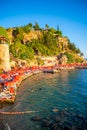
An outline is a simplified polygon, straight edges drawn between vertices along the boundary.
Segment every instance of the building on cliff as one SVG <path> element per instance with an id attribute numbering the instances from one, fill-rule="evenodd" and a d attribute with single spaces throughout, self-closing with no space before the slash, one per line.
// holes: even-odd
<path id="1" fill-rule="evenodd" d="M 2 69 L 6 71 L 9 71 L 11 69 L 10 66 L 10 59 L 9 52 L 8 39 L 2 36 L 0 36 L 0 69 Z"/>

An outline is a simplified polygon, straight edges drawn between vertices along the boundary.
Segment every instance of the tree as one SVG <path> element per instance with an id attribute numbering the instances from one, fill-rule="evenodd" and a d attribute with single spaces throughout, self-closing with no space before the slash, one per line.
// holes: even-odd
<path id="1" fill-rule="evenodd" d="M 13 55 L 14 57 L 22 59 L 32 59 L 34 55 L 34 53 L 30 47 L 30 49 L 25 45 L 20 43 L 22 42 L 19 41 L 15 41 L 14 44 L 13 43 L 10 47 L 10 51 Z"/>
<path id="2" fill-rule="evenodd" d="M 64 53 L 68 59 L 67 63 L 73 63 L 75 58 L 74 57 L 73 55 L 67 52 Z"/>
<path id="3" fill-rule="evenodd" d="M 56 31 L 54 28 L 53 28 L 50 28 L 49 31 L 53 36 Z"/>
<path id="4" fill-rule="evenodd" d="M 57 31 L 59 31 L 59 25 L 57 25 Z"/>
<path id="5" fill-rule="evenodd" d="M 49 28 L 49 25 L 47 24 L 46 23 L 45 27 L 48 31 Z"/>
<path id="6" fill-rule="evenodd" d="M 81 52 L 80 55 L 83 56 L 85 55 Z"/>
<path id="7" fill-rule="evenodd" d="M 33 28 L 33 27 L 32 23 L 30 23 L 28 24 L 31 29 Z"/>
<path id="8" fill-rule="evenodd" d="M 77 54 L 80 54 L 81 52 L 79 48 L 77 48 L 76 51 Z"/>
<path id="9" fill-rule="evenodd" d="M 32 23 L 30 23 L 22 27 L 24 32 L 26 33 L 30 32 L 30 31 L 33 27 Z"/>
<path id="10" fill-rule="evenodd" d="M 8 36 L 6 29 L 1 26 L 0 27 L 0 36 L 3 36 L 7 38 Z"/>
<path id="11" fill-rule="evenodd" d="M 16 40 L 18 40 L 22 41 L 23 39 L 23 28 L 21 27 L 17 27 L 17 28 L 13 30 L 13 35 Z"/>
<path id="12" fill-rule="evenodd" d="M 60 36 L 62 36 L 62 31 L 58 30 L 54 33 L 57 34 Z"/>
<path id="13" fill-rule="evenodd" d="M 38 23 L 36 21 L 34 27 L 35 30 L 39 30 L 40 28 Z"/>
<path id="14" fill-rule="evenodd" d="M 74 43 L 70 43 L 69 41 L 68 46 L 68 48 L 74 52 L 75 52 L 75 54 L 77 49 L 75 44 Z"/>
<path id="15" fill-rule="evenodd" d="M 43 38 L 43 43 L 48 49 L 47 54 L 50 55 L 56 55 L 58 52 L 58 48 L 57 41 L 54 35 L 53 34 L 55 33 L 52 33 L 56 30 L 52 29 L 50 30 L 49 28 L 49 31 L 45 32 L 44 31 Z"/>

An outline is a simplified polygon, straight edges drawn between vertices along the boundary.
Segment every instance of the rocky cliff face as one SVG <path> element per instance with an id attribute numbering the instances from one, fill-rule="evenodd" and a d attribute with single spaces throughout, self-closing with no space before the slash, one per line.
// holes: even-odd
<path id="1" fill-rule="evenodd" d="M 42 37 L 42 32 L 40 31 L 35 31 L 33 30 L 28 33 L 29 34 L 24 33 L 23 36 L 24 36 L 23 41 L 24 44 L 29 41 L 29 42 L 33 39 L 39 39 L 37 38 Z"/>
<path id="2" fill-rule="evenodd" d="M 60 49 L 60 50 L 65 51 L 63 50 L 67 50 L 68 43 L 68 39 L 65 37 L 58 37 L 58 45 Z"/>
<path id="3" fill-rule="evenodd" d="M 67 64 L 68 58 L 62 53 L 61 53 L 57 56 L 58 62 L 58 63 L 63 65 Z"/>
<path id="4" fill-rule="evenodd" d="M 11 28 L 7 31 L 8 37 L 10 44 L 12 44 L 13 37 L 12 32 L 13 34 L 13 29 Z"/>
<path id="5" fill-rule="evenodd" d="M 54 37 L 56 42 L 57 47 L 56 46 L 55 51 L 56 49 L 57 48 L 57 52 L 59 52 L 54 54 L 60 54 L 58 61 L 58 63 L 63 64 L 67 64 L 65 63 L 73 62 L 71 61 L 69 61 L 69 56 L 65 55 L 62 55 L 61 57 L 61 53 L 65 54 L 63 53 L 68 52 L 72 59 L 72 56 L 74 60 L 73 61 L 74 62 L 82 62 L 83 59 L 79 58 L 82 57 L 77 55 L 79 54 L 75 53 L 72 49 L 69 49 L 69 39 L 66 37 L 61 36 L 57 34 L 53 34 Z M 42 30 L 44 31 L 38 30 L 33 30 L 35 29 L 31 30 L 27 33 L 26 33 L 22 30 L 24 32 L 21 32 L 21 29 L 20 31 L 19 29 L 19 34 L 17 34 L 17 36 L 19 35 L 21 36 L 21 33 L 22 33 L 22 39 L 21 38 L 20 43 L 27 45 L 26 43 L 33 41 L 33 39 L 40 39 L 42 36 L 45 40 L 44 36 L 45 32 L 48 32 L 48 30 Z M 10 44 L 12 44 L 13 46 L 15 39 L 15 38 L 12 32 L 12 29 L 9 29 L 8 31 L 9 41 L 10 39 Z M 45 35 L 49 37 L 46 37 L 48 41 L 49 44 L 51 37 L 49 39 L 50 34 L 49 36 L 50 33 L 47 34 L 49 35 Z M 48 48 L 48 46 L 45 46 L 49 49 L 50 47 Z M 51 44 L 53 42 L 52 40 Z M 36 50 L 34 49 L 33 49 L 34 51 Z M 40 53 L 39 53 L 37 54 L 42 54 Z M 53 44 L 52 47 L 53 49 Z M 19 37 L 17 37 L 15 37 L 17 38 Z M 17 53 L 17 50 L 16 51 Z M 36 52 L 35 53 L 36 55 Z"/>

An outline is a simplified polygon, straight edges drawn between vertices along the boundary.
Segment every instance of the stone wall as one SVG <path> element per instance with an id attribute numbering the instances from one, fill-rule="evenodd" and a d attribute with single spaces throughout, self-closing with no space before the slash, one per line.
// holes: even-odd
<path id="1" fill-rule="evenodd" d="M 9 50 L 9 46 L 6 44 L 0 44 L 0 69 L 5 69 L 3 70 L 8 71 L 12 68 L 10 68 L 10 63 Z"/>

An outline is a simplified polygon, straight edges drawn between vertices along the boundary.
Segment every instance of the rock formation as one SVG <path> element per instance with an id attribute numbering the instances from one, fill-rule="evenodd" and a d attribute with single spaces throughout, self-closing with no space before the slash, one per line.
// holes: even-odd
<path id="1" fill-rule="evenodd" d="M 62 53 L 61 54 L 57 56 L 58 62 L 58 63 L 63 65 L 67 64 L 67 60 L 68 60 L 66 56 Z"/>

